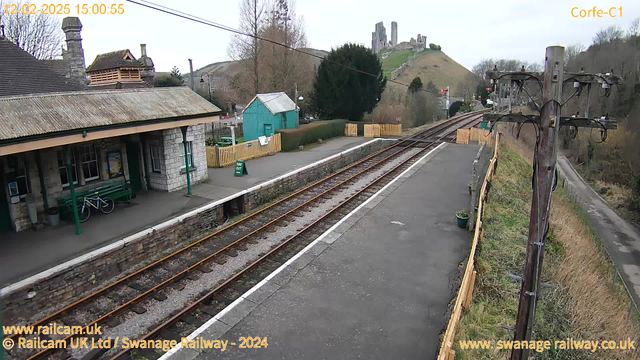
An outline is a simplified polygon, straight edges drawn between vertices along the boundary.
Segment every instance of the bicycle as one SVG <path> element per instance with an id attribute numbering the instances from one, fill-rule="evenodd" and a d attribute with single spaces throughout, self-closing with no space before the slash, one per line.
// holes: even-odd
<path id="1" fill-rule="evenodd" d="M 111 198 L 107 197 L 102 198 L 99 196 L 95 197 L 84 197 L 82 205 L 78 208 L 79 222 L 86 222 L 89 218 L 91 214 L 91 208 L 98 210 L 105 214 L 109 214 L 114 210 L 115 204 Z"/>

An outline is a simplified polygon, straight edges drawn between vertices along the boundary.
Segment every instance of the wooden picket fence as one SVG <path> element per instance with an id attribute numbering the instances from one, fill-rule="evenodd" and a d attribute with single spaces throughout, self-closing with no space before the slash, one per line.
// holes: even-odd
<path id="1" fill-rule="evenodd" d="M 493 138 L 490 134 L 490 131 L 478 128 L 473 128 L 469 129 L 458 129 L 456 135 L 456 143 L 461 144 L 467 144 L 471 141 L 475 141 L 480 144 L 487 143 L 488 147 L 493 147 Z"/>
<path id="2" fill-rule="evenodd" d="M 356 124 L 349 123 L 345 124 L 345 136 L 350 137 L 357 137 L 358 133 L 357 128 L 357 124 Z"/>
<path id="3" fill-rule="evenodd" d="M 265 156 L 282 151 L 281 150 L 281 134 L 273 134 L 270 141 L 267 145 L 261 146 L 259 140 L 255 140 L 239 144 L 233 146 L 223 147 L 207 146 L 207 163 L 208 167 L 222 167 L 232 165 L 238 160 L 246 160 Z"/>
<path id="4" fill-rule="evenodd" d="M 477 246 L 482 234 L 482 217 L 488 189 L 488 184 L 494 174 L 497 160 L 499 135 L 496 133 L 494 152 L 491 160 L 480 191 L 474 235 L 471 248 L 462 282 L 458 291 L 452 314 L 450 319 L 439 351 L 438 360 L 455 360 L 455 352 L 453 348 L 456 330 L 462 314 L 463 309 L 470 309 L 474 286 L 476 278 L 475 262 L 475 258 Z"/>
<path id="5" fill-rule="evenodd" d="M 367 137 L 395 136 L 402 136 L 402 124 L 364 124 L 364 136 Z"/>

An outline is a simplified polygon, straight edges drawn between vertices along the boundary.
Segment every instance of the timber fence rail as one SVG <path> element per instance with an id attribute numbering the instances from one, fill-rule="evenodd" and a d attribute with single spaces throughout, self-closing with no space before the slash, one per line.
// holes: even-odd
<path id="1" fill-rule="evenodd" d="M 281 134 L 277 133 L 272 135 L 268 144 L 264 145 L 260 145 L 259 140 L 255 140 L 227 147 L 207 146 L 206 150 L 207 156 L 207 167 L 222 167 L 232 165 L 238 160 L 247 160 L 261 157 L 276 153 L 281 151 Z"/>
<path id="2" fill-rule="evenodd" d="M 463 309 L 468 309 L 471 305 L 473 291 L 476 277 L 475 262 L 475 257 L 477 246 L 482 234 L 482 216 L 485 202 L 488 190 L 488 184 L 494 174 L 497 162 L 498 146 L 499 134 L 496 132 L 494 151 L 487 170 L 478 198 L 479 199 L 474 234 L 469 257 L 466 266 L 465 271 L 455 302 L 451 316 L 445 333 L 441 343 L 438 360 L 452 360 L 456 357 L 453 349 L 455 333 L 462 314 Z"/>

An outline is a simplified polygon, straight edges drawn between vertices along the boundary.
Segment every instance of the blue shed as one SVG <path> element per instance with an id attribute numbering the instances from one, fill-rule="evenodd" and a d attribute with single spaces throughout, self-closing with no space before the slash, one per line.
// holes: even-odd
<path id="1" fill-rule="evenodd" d="M 254 98 L 243 110 L 243 124 L 244 140 L 249 141 L 256 140 L 260 136 L 269 136 L 281 129 L 290 129 L 298 127 L 298 122 L 296 118 L 296 104 L 283 92 L 276 93 L 258 94 Z"/>

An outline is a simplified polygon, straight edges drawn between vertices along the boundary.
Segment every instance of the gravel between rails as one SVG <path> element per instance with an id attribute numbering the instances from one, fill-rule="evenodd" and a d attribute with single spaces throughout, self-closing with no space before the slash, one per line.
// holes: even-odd
<path id="1" fill-rule="evenodd" d="M 208 273 L 194 272 L 199 275 L 197 280 L 187 280 L 185 289 L 179 290 L 170 286 L 165 288 L 163 292 L 168 298 L 163 301 L 158 301 L 150 297 L 139 304 L 146 309 L 145 313 L 140 315 L 130 311 L 118 316 L 122 322 L 116 326 L 112 327 L 102 326 L 102 338 L 126 337 L 131 339 L 138 338 L 165 319 L 169 317 L 172 312 L 182 309 L 188 304 L 238 272 L 272 248 L 294 235 L 303 227 L 325 214 L 340 204 L 355 192 L 365 187 L 378 177 L 421 150 L 417 148 L 412 149 L 363 176 L 352 184 L 337 192 L 329 199 L 323 202 L 317 202 L 310 212 L 303 212 L 301 217 L 292 216 L 287 219 L 288 225 L 283 227 L 275 226 L 275 232 L 261 232 L 257 237 L 258 243 L 249 245 L 246 251 L 238 251 L 235 257 L 225 256 L 226 263 L 222 265 L 217 264 L 211 261 L 206 263 L 213 271 Z M 71 357 L 78 359 L 82 358 L 90 349 L 71 349 Z M 120 349 L 112 349 L 101 358 L 106 358 L 110 355 L 114 355 Z"/>

